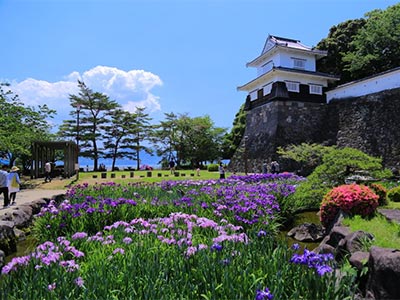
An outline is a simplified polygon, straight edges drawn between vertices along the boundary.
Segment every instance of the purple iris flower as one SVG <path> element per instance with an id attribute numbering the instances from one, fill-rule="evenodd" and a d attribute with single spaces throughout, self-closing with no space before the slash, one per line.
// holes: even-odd
<path id="1" fill-rule="evenodd" d="M 263 289 L 265 290 L 258 290 L 256 291 L 256 295 L 255 299 L 258 300 L 271 300 L 273 299 L 273 295 L 268 288 Z"/>
<path id="2" fill-rule="evenodd" d="M 223 247 L 222 245 L 218 243 L 214 243 L 211 247 L 211 250 L 218 251 L 218 252 L 222 251 Z"/>

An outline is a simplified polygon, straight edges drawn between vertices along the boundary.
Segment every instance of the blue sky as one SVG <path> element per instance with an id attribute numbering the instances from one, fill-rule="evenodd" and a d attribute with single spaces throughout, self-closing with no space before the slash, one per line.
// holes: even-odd
<path id="1" fill-rule="evenodd" d="M 309 46 L 315 46 L 321 39 L 327 37 L 330 27 L 346 20 L 360 18 L 373 9 L 385 9 L 399 1 L 379 0 L 248 0 L 129 0 L 0 0 L 0 13 L 2 40 L 0 51 L 0 81 L 11 83 L 13 91 L 19 94 L 22 101 L 29 105 L 45 104 L 58 111 L 55 124 L 68 117 L 70 109 L 68 95 L 77 93 L 77 78 L 83 79 L 87 85 L 95 91 L 105 93 L 131 111 L 137 106 L 145 106 L 155 121 L 162 119 L 165 112 L 186 113 L 193 117 L 208 115 L 214 120 L 216 126 L 230 128 L 235 115 L 246 97 L 245 93 L 236 91 L 236 87 L 249 81 L 256 76 L 256 70 L 244 67 L 246 63 L 259 55 L 268 34 L 297 39 Z"/>

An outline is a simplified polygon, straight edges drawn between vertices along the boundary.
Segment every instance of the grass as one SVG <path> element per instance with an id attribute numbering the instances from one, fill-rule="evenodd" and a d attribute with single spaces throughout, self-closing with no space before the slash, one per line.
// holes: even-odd
<path id="1" fill-rule="evenodd" d="M 378 214 L 371 219 L 365 219 L 360 216 L 355 216 L 351 218 L 348 218 L 343 221 L 343 224 L 350 227 L 351 231 L 355 231 L 360 230 L 373 234 L 375 238 L 371 245 L 373 245 L 385 248 L 395 248 L 397 249 L 400 244 L 400 224 L 391 222 L 387 220 L 384 216 Z"/>
<path id="2" fill-rule="evenodd" d="M 388 205 L 387 205 L 382 208 L 393 209 L 400 209 L 400 202 L 397 202 L 389 201 Z"/>
<path id="3" fill-rule="evenodd" d="M 44 183 L 43 178 L 35 179 L 23 178 L 22 180 L 25 184 L 33 188 L 52 189 L 64 189 L 70 185 L 81 183 L 87 183 L 92 184 L 106 182 L 113 182 L 121 184 L 131 182 L 145 182 L 149 183 L 160 182 L 164 180 L 202 180 L 219 179 L 219 172 L 210 172 L 206 170 L 201 170 L 198 177 L 196 170 L 177 170 L 180 176 L 176 176 L 168 170 L 155 170 L 151 171 L 134 171 L 134 177 L 131 177 L 131 171 L 83 172 L 79 172 L 79 180 L 77 180 L 75 176 L 65 179 L 54 178 L 50 183 Z M 226 172 L 226 179 L 233 173 Z M 102 178 L 102 173 L 106 173 L 106 178 Z M 149 172 L 151 173 L 151 177 L 148 176 Z"/>

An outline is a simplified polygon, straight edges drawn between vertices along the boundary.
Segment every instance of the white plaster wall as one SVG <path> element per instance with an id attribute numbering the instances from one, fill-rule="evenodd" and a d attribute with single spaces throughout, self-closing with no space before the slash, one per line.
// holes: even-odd
<path id="1" fill-rule="evenodd" d="M 274 55 L 270 57 L 270 60 L 263 63 L 263 64 L 267 64 L 266 65 L 258 67 L 257 70 L 257 76 L 261 76 L 261 75 L 266 73 L 271 70 L 273 66 L 279 66 L 280 64 L 280 57 L 279 53 L 275 53 Z"/>
<path id="2" fill-rule="evenodd" d="M 332 99 L 341 99 L 351 97 L 357 97 L 366 95 L 390 89 L 399 88 L 400 86 L 400 69 L 389 72 L 370 78 L 354 82 L 349 83 L 338 87 L 330 91 L 326 92 L 328 104 Z"/>
<path id="3" fill-rule="evenodd" d="M 316 66 L 315 57 L 301 53 L 292 53 L 288 51 L 286 51 L 281 53 L 281 58 L 280 62 L 282 67 L 290 68 L 294 68 L 293 62 L 293 58 L 296 58 L 306 60 L 305 63 L 305 68 L 304 70 L 310 71 L 314 71 L 316 70 Z"/>
<path id="4" fill-rule="evenodd" d="M 300 53 L 293 53 L 289 51 L 283 52 L 278 52 L 271 56 L 268 61 L 264 61 L 257 69 L 257 75 L 259 76 L 271 70 L 273 66 L 278 67 L 294 68 L 294 64 L 293 59 L 294 58 L 305 60 L 305 66 L 304 70 L 311 71 L 316 71 L 316 65 L 315 56 L 311 55 L 308 55 Z"/>

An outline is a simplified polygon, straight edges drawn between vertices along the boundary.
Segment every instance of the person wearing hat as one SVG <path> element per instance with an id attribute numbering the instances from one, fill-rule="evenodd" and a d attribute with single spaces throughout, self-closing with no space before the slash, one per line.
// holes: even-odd
<path id="1" fill-rule="evenodd" d="M 18 172 L 19 170 L 20 169 L 16 166 L 13 166 L 10 171 L 9 175 L 8 176 L 8 187 L 10 195 L 9 194 L 9 199 L 12 205 L 16 203 L 15 201 L 16 197 L 16 193 L 20 191 L 20 184 L 21 184 Z"/>

